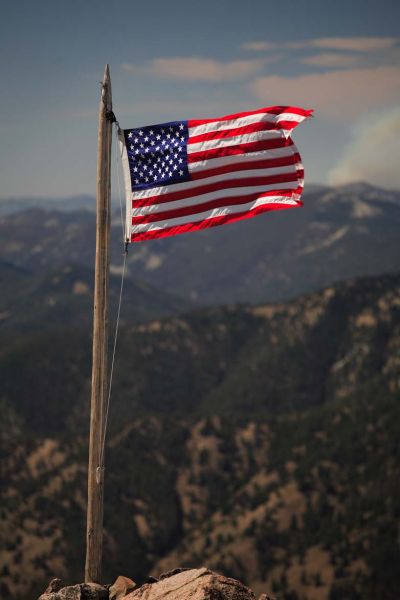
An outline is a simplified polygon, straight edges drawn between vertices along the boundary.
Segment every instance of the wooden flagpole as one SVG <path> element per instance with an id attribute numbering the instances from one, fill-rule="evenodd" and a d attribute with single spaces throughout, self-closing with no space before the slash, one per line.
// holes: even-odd
<path id="1" fill-rule="evenodd" d="M 89 449 L 87 522 L 86 547 L 85 581 L 100 583 L 101 575 L 103 531 L 103 485 L 104 481 L 103 446 L 105 427 L 105 417 L 107 394 L 107 356 L 108 334 L 108 290 L 109 266 L 110 208 L 111 178 L 110 174 L 111 160 L 112 124 L 112 95 L 109 68 L 108 63 L 105 68 L 102 84 L 98 126 L 97 181 L 97 206 L 95 274 L 93 332 L 93 351 Z"/>

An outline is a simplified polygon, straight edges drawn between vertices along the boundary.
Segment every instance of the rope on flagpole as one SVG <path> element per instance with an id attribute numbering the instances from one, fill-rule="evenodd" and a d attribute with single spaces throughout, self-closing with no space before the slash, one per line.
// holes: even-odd
<path id="1" fill-rule="evenodd" d="M 126 265 L 128 252 L 126 246 L 123 255 L 123 262 L 120 288 L 118 304 L 116 324 L 115 328 L 113 346 L 111 365 L 107 399 L 106 410 L 104 422 L 104 429 L 102 437 L 101 451 L 99 465 L 97 469 L 97 475 L 100 476 L 101 471 L 104 470 L 104 459 L 106 436 L 112 387 L 115 361 L 116 352 L 119 328 L 121 308 L 122 302 L 124 282 L 126 270 Z M 125 242 L 125 222 L 123 214 L 123 210 L 121 189 L 119 171 L 118 138 L 118 122 L 115 121 L 116 125 L 115 129 L 116 133 L 116 141 L 117 149 L 116 153 L 117 157 L 117 169 L 118 191 L 120 207 L 120 212 L 123 238 L 123 242 Z"/>
<path id="2" fill-rule="evenodd" d="M 108 392 L 106 410 L 104 424 L 104 429 L 101 450 L 100 461 L 100 465 L 99 469 L 104 469 L 104 458 L 106 435 L 108 421 L 110 401 L 112 388 L 114 368 L 116 351 L 118 336 L 120 317 L 122 299 L 124 282 L 126 267 L 126 263 L 127 255 L 128 254 L 124 253 L 120 290 L 115 330 L 112 357 L 111 364 L 109 385 Z"/>

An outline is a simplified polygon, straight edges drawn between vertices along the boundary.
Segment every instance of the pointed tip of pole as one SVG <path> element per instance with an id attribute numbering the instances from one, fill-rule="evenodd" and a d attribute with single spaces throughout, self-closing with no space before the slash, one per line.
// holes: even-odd
<path id="1" fill-rule="evenodd" d="M 107 110 L 112 110 L 112 101 L 111 82 L 109 65 L 108 62 L 105 66 L 103 79 L 102 86 L 102 96 L 103 102 Z"/>
<path id="2" fill-rule="evenodd" d="M 104 69 L 104 72 L 103 81 L 106 81 L 110 79 L 110 70 L 109 65 L 107 62 Z"/>

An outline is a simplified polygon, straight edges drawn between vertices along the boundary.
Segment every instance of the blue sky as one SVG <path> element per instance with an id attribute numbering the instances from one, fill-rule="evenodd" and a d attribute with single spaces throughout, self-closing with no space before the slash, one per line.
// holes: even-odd
<path id="1" fill-rule="evenodd" d="M 400 124 L 400 44 L 397 36 L 400 19 L 400 3 L 393 1 L 286 1 L 280 4 L 268 0 L 160 1 L 81 1 L 37 0 L 33 2 L 3 0 L 0 28 L 0 57 L 2 77 L 2 108 L 0 112 L 0 197 L 25 196 L 64 196 L 94 192 L 99 83 L 106 61 L 110 64 L 113 88 L 114 109 L 122 127 L 131 127 L 174 119 L 210 117 L 273 104 L 295 104 L 316 110 L 316 117 L 298 128 L 294 134 L 306 167 L 306 182 L 341 183 L 363 179 L 388 188 L 400 187 L 398 163 Z"/>

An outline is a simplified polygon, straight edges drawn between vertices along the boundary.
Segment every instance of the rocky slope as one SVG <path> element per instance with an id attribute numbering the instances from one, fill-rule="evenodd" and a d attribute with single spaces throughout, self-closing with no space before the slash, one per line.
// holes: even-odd
<path id="1" fill-rule="evenodd" d="M 395 275 L 351 281 L 287 303 L 203 309 L 183 315 L 122 327 L 107 446 L 104 579 L 110 581 L 119 573 L 129 573 L 139 584 L 148 573 L 159 573 L 173 567 L 206 565 L 245 582 L 257 592 L 270 591 L 284 599 L 335 600 L 339 598 L 396 600 L 400 583 L 398 529 L 400 488 L 398 427 L 400 374 L 400 277 Z M 3 544 L 0 555 L 1 597 L 23 600 L 39 594 L 53 575 L 76 581 L 82 580 L 85 514 L 87 433 L 90 365 L 90 343 L 83 329 L 37 330 L 32 327 L 25 336 L 8 336 L 0 351 L 1 407 L 0 437 L 1 481 L 0 534 Z"/>

